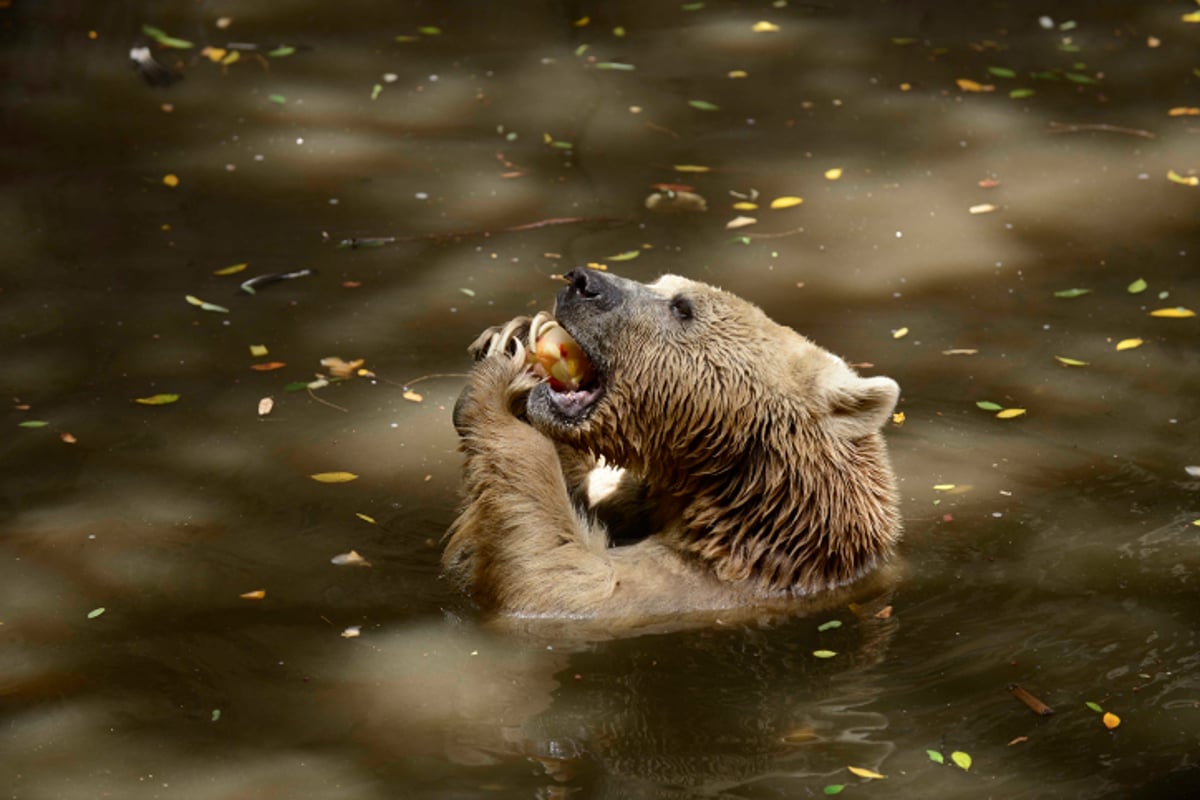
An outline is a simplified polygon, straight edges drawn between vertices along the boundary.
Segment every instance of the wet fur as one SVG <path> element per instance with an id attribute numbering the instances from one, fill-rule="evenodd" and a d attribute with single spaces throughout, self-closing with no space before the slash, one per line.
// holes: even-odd
<path id="1" fill-rule="evenodd" d="M 781 606 L 853 583 L 889 560 L 900 532 L 894 479 L 880 430 L 895 405 L 899 387 L 887 378 L 860 378 L 843 362 L 739 298 L 709 286 L 669 275 L 649 286 L 607 275 L 583 274 L 576 292 L 564 290 L 555 313 L 606 377 L 606 395 L 582 421 L 555 418 L 546 392 L 519 361 L 501 353 L 479 361 L 454 412 L 464 458 L 464 509 L 451 529 L 443 562 L 447 575 L 485 609 L 509 615 L 646 620 L 690 613 Z M 616 492 L 595 505 L 588 502 L 587 476 L 599 457 L 626 470 Z M 643 537 L 631 544 L 610 547 L 609 529 Z M 692 316 L 684 321 L 673 316 L 671 302 L 685 296 Z"/>

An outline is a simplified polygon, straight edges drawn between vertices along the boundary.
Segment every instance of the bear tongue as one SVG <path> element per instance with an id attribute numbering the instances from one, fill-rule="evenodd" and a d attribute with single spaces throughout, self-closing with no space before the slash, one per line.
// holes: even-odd
<path id="1" fill-rule="evenodd" d="M 548 378 L 551 388 L 557 392 L 577 391 L 594 379 L 594 369 L 579 345 L 561 326 L 553 325 L 545 330 L 538 338 L 534 352 L 529 354 L 528 360 L 534 368 L 535 372 Z"/>

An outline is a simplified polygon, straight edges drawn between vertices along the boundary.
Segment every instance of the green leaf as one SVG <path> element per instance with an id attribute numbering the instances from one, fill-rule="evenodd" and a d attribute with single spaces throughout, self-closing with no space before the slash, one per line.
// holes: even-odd
<path id="1" fill-rule="evenodd" d="M 442 34 L 442 30 L 435 26 L 423 26 L 418 28 L 418 31 L 422 34 L 428 36 L 436 36 Z"/>
<path id="2" fill-rule="evenodd" d="M 1034 89 L 1028 88 L 1017 88 L 1019 89 L 1014 89 L 1009 92 L 1009 97 L 1012 99 L 1022 99 L 1031 97 L 1036 93 Z"/>
<path id="3" fill-rule="evenodd" d="M 160 29 L 149 25 L 142 25 L 142 32 L 153 39 L 159 44 L 168 48 L 181 49 L 189 49 L 195 46 L 192 42 L 170 36 Z"/>
<path id="4" fill-rule="evenodd" d="M 620 62 L 598 62 L 593 65 L 595 69 L 604 70 L 627 71 L 633 71 L 637 68 L 634 65 Z"/>
<path id="5" fill-rule="evenodd" d="M 844 789 L 846 785 L 838 784 L 824 786 L 823 792 L 825 795 L 830 796 L 840 794 Z"/>
<path id="6" fill-rule="evenodd" d="M 976 406 L 981 409 L 987 411 L 999 411 L 1003 409 L 1002 405 L 989 401 L 977 401 Z"/>
<path id="7" fill-rule="evenodd" d="M 1095 84 L 1099 82 L 1090 76 L 1078 73 L 1069 72 L 1064 75 L 1070 81 L 1082 84 Z"/>
<path id="8" fill-rule="evenodd" d="M 1103 709 L 1100 705 L 1096 703 L 1088 700 L 1085 704 L 1088 708 L 1097 713 L 1103 713 Z"/>
<path id="9" fill-rule="evenodd" d="M 639 250 L 631 250 L 607 257 L 607 261 L 628 261 L 640 257 L 641 251 Z"/>
<path id="10" fill-rule="evenodd" d="M 891 40 L 892 43 L 899 46 L 905 46 L 913 44 L 916 42 L 916 39 L 909 37 L 893 37 Z"/>
<path id="11" fill-rule="evenodd" d="M 964 770 L 969 770 L 972 764 L 972 759 L 970 755 L 961 751 L 956 751 L 951 753 L 951 759 L 955 764 Z"/>
<path id="12" fill-rule="evenodd" d="M 1016 78 L 1016 72 L 1010 68 L 998 67 L 988 67 L 987 71 L 994 76 L 1004 78 Z"/>
<path id="13" fill-rule="evenodd" d="M 1054 297 L 1059 298 L 1067 298 L 1067 299 L 1079 297 L 1090 293 L 1093 290 L 1080 288 L 1073 288 L 1071 289 L 1061 290 L 1054 292 Z"/>
<path id="14" fill-rule="evenodd" d="M 831 658 L 837 655 L 836 651 L 828 650 L 817 650 L 812 652 L 814 657 L 825 659 Z"/>
<path id="15" fill-rule="evenodd" d="M 1131 294 L 1138 294 L 1145 291 L 1148 287 L 1147 283 L 1144 279 L 1139 278 L 1128 285 L 1127 292 Z"/>
<path id="16" fill-rule="evenodd" d="M 105 613 L 106 609 L 105 607 L 99 607 L 90 611 L 87 615 L 87 619 L 94 619 L 100 616 Z"/>
<path id="17" fill-rule="evenodd" d="M 370 98 L 373 101 L 377 99 L 380 94 L 383 90 L 383 85 L 376 82 L 373 86 Z"/>
<path id="18" fill-rule="evenodd" d="M 719 110 L 719 106 L 708 101 L 702 100 L 689 100 L 688 105 L 696 109 L 706 111 L 715 111 Z"/>
<path id="19" fill-rule="evenodd" d="M 50 424 L 46 421 L 38 420 L 28 420 L 19 423 L 19 427 L 26 428 L 38 428 L 45 427 Z"/>
<path id="20" fill-rule="evenodd" d="M 292 55 L 296 52 L 296 48 L 289 45 L 282 45 L 272 50 L 267 52 L 266 56 L 273 57 L 284 57 Z"/>
<path id="21" fill-rule="evenodd" d="M 213 709 L 210 717 L 210 721 L 215 723 L 220 720 L 221 714 L 221 709 Z"/>
<path id="22" fill-rule="evenodd" d="M 839 620 L 830 620 L 818 626 L 818 631 L 823 632 L 828 630 L 840 628 L 843 623 Z"/>
<path id="23" fill-rule="evenodd" d="M 135 402 L 145 405 L 164 405 L 174 403 L 180 399 L 180 394 L 164 393 L 159 393 L 148 397 L 136 398 Z"/>
<path id="24" fill-rule="evenodd" d="M 287 100 L 285 96 L 281 94 L 270 94 L 267 99 L 272 103 L 281 104 L 286 104 Z"/>
<path id="25" fill-rule="evenodd" d="M 945 763 L 943 755 L 938 750 L 927 749 L 926 752 L 930 760 L 938 764 L 943 764 Z"/>
<path id="26" fill-rule="evenodd" d="M 287 384 L 284 388 L 285 391 L 290 392 L 300 391 L 306 389 L 308 385 L 308 381 L 298 381 Z"/>

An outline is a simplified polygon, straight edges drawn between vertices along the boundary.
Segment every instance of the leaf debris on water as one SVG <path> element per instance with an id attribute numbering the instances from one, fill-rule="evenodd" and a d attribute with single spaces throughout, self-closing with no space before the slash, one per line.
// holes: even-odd
<path id="1" fill-rule="evenodd" d="M 840 628 L 843 623 L 839 620 L 830 620 L 819 625 L 817 629 L 820 632 Z"/>
<path id="2" fill-rule="evenodd" d="M 105 607 L 98 607 L 88 612 L 87 619 L 94 619 L 100 616 L 105 613 L 106 609 Z"/>
<path id="3" fill-rule="evenodd" d="M 1144 340 L 1137 338 L 1127 338 L 1129 339 L 1124 339 L 1117 343 L 1115 349 L 1118 351 L 1128 350 L 1138 348 L 1144 344 Z"/>
<path id="4" fill-rule="evenodd" d="M 226 276 L 238 273 L 246 269 L 249 262 L 244 262 L 213 271 L 212 275 L 219 276 Z"/>
<path id="5" fill-rule="evenodd" d="M 1200 186 L 1200 177 L 1193 175 L 1185 176 L 1181 175 L 1172 169 L 1167 171 L 1167 179 L 1172 182 L 1178 184 L 1191 187 Z"/>
<path id="6" fill-rule="evenodd" d="M 409 402 L 418 403 L 423 402 L 423 395 L 411 390 L 407 390 L 402 393 L 402 398 Z"/>
<path id="7" fill-rule="evenodd" d="M 768 21 L 759 21 L 753 24 L 752 29 L 753 32 L 776 32 L 781 30 L 780 26 Z"/>
<path id="8" fill-rule="evenodd" d="M 945 762 L 944 756 L 938 750 L 927 749 L 926 752 L 930 760 L 938 764 L 944 764 Z"/>
<path id="9" fill-rule="evenodd" d="M 955 751 L 951 753 L 951 760 L 964 771 L 969 770 L 972 764 L 972 759 L 970 755 L 961 751 Z"/>
<path id="10" fill-rule="evenodd" d="M 371 562 L 360 555 L 357 551 L 353 549 L 345 553 L 339 554 L 331 558 L 331 563 L 340 566 L 360 566 L 367 567 L 371 566 Z"/>
<path id="11" fill-rule="evenodd" d="M 180 182 L 180 180 L 177 175 L 169 173 L 163 176 L 162 180 L 163 184 L 170 188 L 174 188 L 178 186 Z"/>
<path id="12" fill-rule="evenodd" d="M 1091 293 L 1092 289 L 1080 288 L 1073 288 L 1054 292 L 1054 297 L 1067 299 L 1079 297 Z"/>
<path id="13" fill-rule="evenodd" d="M 726 223 L 726 229 L 734 229 L 748 226 L 758 223 L 756 218 L 740 215 Z"/>
<path id="14" fill-rule="evenodd" d="M 885 779 L 886 776 L 872 770 L 860 767 L 852 766 L 848 766 L 847 769 L 853 774 L 859 777 L 874 779 Z"/>
<path id="15" fill-rule="evenodd" d="M 1190 309 L 1182 307 L 1177 307 L 1173 308 L 1163 308 L 1154 310 L 1149 313 L 1151 317 L 1164 318 L 1182 319 L 1194 317 L 1197 313 Z"/>
<path id="16" fill-rule="evenodd" d="M 378 524 L 376 520 L 372 517 L 368 515 L 358 512 L 356 512 L 355 516 L 364 521 L 370 524 Z"/>
<path id="17" fill-rule="evenodd" d="M 312 480 L 323 483 L 343 483 L 355 480 L 359 477 L 358 475 L 347 471 L 331 471 L 312 474 L 309 476 Z"/>
<path id="18" fill-rule="evenodd" d="M 902 327 L 891 332 L 893 339 L 899 339 L 904 337 L 908 335 L 909 331 L 908 327 Z"/>
<path id="19" fill-rule="evenodd" d="M 1145 291 L 1149 285 L 1147 283 L 1142 277 L 1132 282 L 1127 286 L 1127 292 L 1131 294 L 1137 294 Z"/>
<path id="20" fill-rule="evenodd" d="M 361 625 L 356 625 L 354 626 L 350 626 L 344 629 L 340 634 L 341 637 L 348 639 L 361 637 Z"/>
<path id="21" fill-rule="evenodd" d="M 1006 408 L 996 413 L 996 417 L 999 419 L 1011 419 L 1026 415 L 1026 409 L 1020 408 Z"/>
<path id="22" fill-rule="evenodd" d="M 186 295 L 185 300 L 190 304 L 198 307 L 206 311 L 221 313 L 229 313 L 229 309 L 225 307 L 204 301 L 199 298 L 192 295 Z"/>
<path id="23" fill-rule="evenodd" d="M 1106 728 L 1110 730 L 1114 729 L 1120 725 L 1121 721 L 1119 716 L 1110 712 L 1105 712 L 1102 717 L 1102 721 Z"/>
<path id="24" fill-rule="evenodd" d="M 956 356 L 970 356 L 978 354 L 978 349 L 972 348 L 955 348 L 941 351 L 941 355 Z"/>
<path id="25" fill-rule="evenodd" d="M 270 414 L 273 409 L 274 401 L 272 397 L 268 396 L 260 399 L 257 407 L 258 415 L 262 417 Z"/>
<path id="26" fill-rule="evenodd" d="M 255 600 L 260 600 L 264 599 L 266 595 L 266 590 L 261 589 L 246 592 L 239 595 L 240 599 Z"/>
<path id="27" fill-rule="evenodd" d="M 976 215 L 990 213 L 999 209 L 996 205 L 989 203 L 970 206 L 968 210 L 969 214 Z"/>
<path id="28" fill-rule="evenodd" d="M 770 208 L 774 210 L 778 210 L 795 207 L 800 205 L 804 202 L 803 198 L 796 196 L 783 196 L 773 199 L 770 203 Z"/>
<path id="29" fill-rule="evenodd" d="M 837 655 L 836 651 L 821 649 L 813 651 L 812 656 L 823 659 L 833 658 Z"/>
<path id="30" fill-rule="evenodd" d="M 1077 367 L 1088 366 L 1089 362 L 1063 356 L 1055 355 L 1054 357 L 1057 361 L 1065 366 L 1072 366 Z"/>
<path id="31" fill-rule="evenodd" d="M 164 405 L 174 403 L 180 399 L 180 395 L 171 393 L 161 393 L 145 397 L 135 398 L 134 402 L 145 405 Z"/>

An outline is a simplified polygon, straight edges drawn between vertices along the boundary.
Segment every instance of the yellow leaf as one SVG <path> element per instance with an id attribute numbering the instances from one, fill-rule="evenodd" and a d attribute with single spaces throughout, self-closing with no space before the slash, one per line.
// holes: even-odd
<path id="1" fill-rule="evenodd" d="M 752 32 L 776 32 L 780 30 L 779 26 L 768 21 L 757 21 L 752 27 Z"/>
<path id="2" fill-rule="evenodd" d="M 909 333 L 909 329 L 906 327 L 902 327 L 891 332 L 894 339 L 899 339 L 905 337 Z"/>
<path id="3" fill-rule="evenodd" d="M 971 92 L 990 92 L 996 88 L 992 85 L 987 85 L 968 79 L 957 79 L 956 84 L 962 91 Z"/>
<path id="4" fill-rule="evenodd" d="M 1194 175 L 1188 176 L 1183 176 L 1173 170 L 1168 170 L 1167 177 L 1168 180 L 1175 183 L 1192 187 L 1200 186 L 1200 177 Z"/>
<path id="5" fill-rule="evenodd" d="M 411 402 L 418 403 L 423 402 L 423 395 L 411 390 L 406 390 L 402 395 L 403 399 Z"/>
<path id="6" fill-rule="evenodd" d="M 674 165 L 673 167 L 675 171 L 685 173 L 704 173 L 708 172 L 712 169 L 707 166 L 687 164 L 680 165 Z"/>
<path id="7" fill-rule="evenodd" d="M 1154 317 L 1181 319 L 1195 317 L 1195 311 L 1181 307 L 1174 308 L 1164 308 L 1151 311 L 1150 315 Z"/>
<path id="8" fill-rule="evenodd" d="M 1181 15 L 1181 20 L 1186 23 L 1200 23 L 1200 11 L 1196 11 Z"/>
<path id="9" fill-rule="evenodd" d="M 264 345 L 250 345 L 249 348 L 252 356 L 257 357 L 268 355 L 268 348 Z"/>
<path id="10" fill-rule="evenodd" d="M 756 203 L 745 201 L 736 202 L 732 207 L 736 210 L 745 211 L 755 210 L 759 207 Z"/>
<path id="11" fill-rule="evenodd" d="M 773 199 L 770 204 L 770 208 L 776 210 L 784 209 L 798 206 L 804 202 L 802 198 L 794 196 L 784 196 Z"/>
<path id="12" fill-rule="evenodd" d="M 1088 366 L 1089 362 L 1084 361 L 1072 358 L 1055 355 L 1054 358 L 1060 363 L 1066 366 Z"/>
<path id="13" fill-rule="evenodd" d="M 1128 338 L 1117 343 L 1116 348 L 1117 351 L 1122 351 L 1140 347 L 1145 342 L 1141 339 L 1137 338 Z"/>
<path id="14" fill-rule="evenodd" d="M 221 64 L 225 66 L 235 63 L 240 59 L 240 52 L 235 50 L 230 52 L 222 59 Z"/>
<path id="15" fill-rule="evenodd" d="M 1018 408 L 1007 408 L 1000 411 L 995 416 L 1000 419 L 1010 419 L 1022 416 L 1026 413 L 1026 409 Z"/>
<path id="16" fill-rule="evenodd" d="M 832 168 L 824 171 L 824 176 L 827 180 L 834 181 L 839 180 L 843 173 L 842 168 Z"/>
<path id="17" fill-rule="evenodd" d="M 377 524 L 376 520 L 372 517 L 368 515 L 362 513 L 356 512 L 356 516 L 362 520 L 371 524 Z"/>
<path id="18" fill-rule="evenodd" d="M 986 203 L 970 206 L 968 210 L 969 214 L 976 215 L 994 212 L 998 207 L 990 203 Z"/>
<path id="19" fill-rule="evenodd" d="M 738 216 L 726 223 L 726 229 L 734 229 L 756 224 L 757 220 L 754 218 L 746 216 Z"/>
<path id="20" fill-rule="evenodd" d="M 309 477 L 316 481 L 324 483 L 339 483 L 352 481 L 358 478 L 356 474 L 344 471 L 335 471 L 333 472 L 326 472 L 313 474 Z"/>
<path id="21" fill-rule="evenodd" d="M 886 776 L 865 768 L 853 766 L 848 766 L 847 769 L 853 774 L 859 777 L 874 779 L 884 779 Z"/>
<path id="22" fill-rule="evenodd" d="M 949 483 L 951 484 L 939 484 L 932 487 L 935 491 L 950 491 L 956 488 L 956 484 Z"/>
<path id="23" fill-rule="evenodd" d="M 201 55 L 202 55 L 210 59 L 213 63 L 217 63 L 226 55 L 227 51 L 223 48 L 209 46 L 201 49 Z"/>
<path id="24" fill-rule="evenodd" d="M 1195 116 L 1200 115 L 1200 108 L 1196 107 L 1174 107 L 1168 110 L 1168 115 L 1173 117 L 1184 116 Z"/>
<path id="25" fill-rule="evenodd" d="M 171 188 L 178 186 L 181 180 L 174 174 L 165 174 L 162 179 L 163 184 Z"/>
<path id="26" fill-rule="evenodd" d="M 1105 712 L 1102 718 L 1103 724 L 1110 730 L 1114 729 L 1121 724 L 1120 717 L 1110 712 Z"/>
<path id="27" fill-rule="evenodd" d="M 249 263 L 247 262 L 216 270 L 211 274 L 218 276 L 225 276 L 235 274 L 246 269 Z"/>
<path id="28" fill-rule="evenodd" d="M 260 600 L 265 598 L 266 594 L 265 590 L 260 589 L 247 592 L 240 594 L 239 597 L 243 599 Z"/>
<path id="29" fill-rule="evenodd" d="M 744 70 L 733 70 L 726 74 L 730 79 L 744 78 L 748 77 L 748 73 Z"/>
<path id="30" fill-rule="evenodd" d="M 892 415 L 892 420 L 894 424 L 898 426 L 903 425 L 906 420 L 906 416 L 904 412 L 897 412 Z"/>

